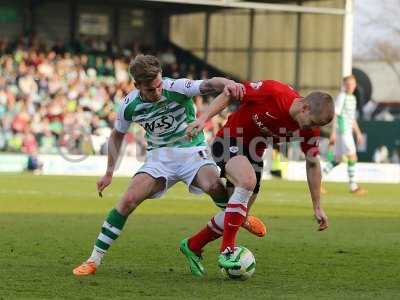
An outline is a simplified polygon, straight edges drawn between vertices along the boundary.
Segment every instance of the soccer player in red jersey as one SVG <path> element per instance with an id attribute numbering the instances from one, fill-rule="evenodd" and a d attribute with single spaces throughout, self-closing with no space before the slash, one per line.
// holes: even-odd
<path id="1" fill-rule="evenodd" d="M 320 200 L 321 173 L 318 147 L 319 127 L 328 124 L 334 117 L 334 102 L 329 94 L 322 92 L 313 92 L 302 98 L 291 86 L 272 79 L 250 83 L 245 83 L 245 95 L 237 110 L 231 114 L 223 128 L 218 133 L 211 147 L 212 154 L 217 164 L 221 169 L 221 177 L 228 178 L 227 187 L 234 188 L 225 211 L 214 216 L 205 228 L 185 241 L 192 254 L 200 255 L 203 247 L 208 243 L 222 236 L 221 251 L 218 261 L 220 267 L 231 269 L 240 268 L 240 263 L 232 254 L 234 250 L 236 237 L 239 228 L 245 220 L 249 208 L 255 199 L 259 190 L 263 164 L 262 156 L 266 148 L 273 143 L 283 143 L 293 141 L 301 141 L 301 147 L 306 157 L 306 167 L 307 179 L 313 205 L 315 218 L 319 224 L 319 231 L 328 228 L 328 218 L 321 205 Z M 203 115 L 196 121 L 190 124 L 187 129 L 188 136 L 192 137 L 202 130 L 208 120 L 228 106 L 231 101 L 228 95 L 220 94 L 211 104 Z M 184 253 L 189 260 L 191 255 Z"/>

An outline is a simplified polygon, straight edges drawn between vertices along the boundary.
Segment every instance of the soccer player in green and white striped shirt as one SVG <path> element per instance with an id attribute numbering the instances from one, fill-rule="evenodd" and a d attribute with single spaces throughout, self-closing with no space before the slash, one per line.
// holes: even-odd
<path id="1" fill-rule="evenodd" d="M 148 149 L 145 163 L 132 179 L 126 191 L 116 206 L 109 213 L 103 224 L 92 253 L 88 260 L 73 270 L 74 274 L 78 276 L 94 274 L 99 266 L 104 255 L 112 244 L 119 236 L 129 215 L 146 199 L 159 197 L 166 192 L 168 188 L 181 180 L 187 184 L 190 192 L 197 193 L 204 192 L 211 196 L 217 206 L 225 206 L 229 197 L 219 177 L 219 173 L 213 160 L 209 157 L 203 132 L 190 140 L 187 139 L 186 132 L 187 125 L 195 120 L 195 108 L 191 97 L 203 94 L 215 94 L 223 92 L 237 99 L 242 99 L 244 90 L 242 85 L 224 78 L 215 77 L 208 80 L 170 79 L 161 77 L 161 67 L 156 57 L 149 55 L 138 55 L 131 64 L 129 71 L 135 81 L 136 90 L 129 93 L 125 98 L 119 110 L 114 129 L 111 134 L 108 145 L 108 161 L 106 173 L 96 184 L 100 194 L 111 182 L 115 166 L 124 136 L 132 122 L 139 123 L 145 130 Z M 182 250 L 188 259 L 192 273 L 201 276 L 205 273 L 201 263 L 201 257 L 190 251 L 188 245 L 180 245 Z M 214 231 L 210 230 L 203 234 L 212 235 Z"/>
<path id="2" fill-rule="evenodd" d="M 358 145 L 363 142 L 363 136 L 356 120 L 356 109 L 357 103 L 356 98 L 353 94 L 357 85 L 355 77 L 352 75 L 344 78 L 343 81 L 344 90 L 339 93 L 335 102 L 335 120 L 329 143 L 334 144 L 334 155 L 330 156 L 323 170 L 324 175 L 326 175 L 335 167 L 340 164 L 344 156 L 347 158 L 347 166 L 349 182 L 349 188 L 350 192 L 359 195 L 365 194 L 367 192 L 355 182 L 355 169 L 357 160 L 356 147 L 353 135 L 354 131 Z"/>

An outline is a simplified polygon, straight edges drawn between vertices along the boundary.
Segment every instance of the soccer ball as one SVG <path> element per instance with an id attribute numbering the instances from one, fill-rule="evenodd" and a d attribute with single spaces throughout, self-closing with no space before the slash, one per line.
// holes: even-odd
<path id="1" fill-rule="evenodd" d="M 231 279 L 240 280 L 246 280 L 251 277 L 254 273 L 255 271 L 255 267 L 256 263 L 255 258 L 252 252 L 248 249 L 242 246 L 237 246 L 234 251 L 233 256 L 238 258 L 242 267 L 238 270 L 236 270 L 221 268 L 221 272 L 226 276 Z"/>

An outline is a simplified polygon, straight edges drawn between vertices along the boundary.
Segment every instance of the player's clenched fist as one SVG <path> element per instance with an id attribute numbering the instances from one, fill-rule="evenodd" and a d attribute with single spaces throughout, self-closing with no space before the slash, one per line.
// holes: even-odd
<path id="1" fill-rule="evenodd" d="M 230 83 L 226 85 L 223 91 L 223 92 L 226 96 L 230 96 L 233 99 L 241 101 L 242 100 L 245 93 L 245 88 L 243 84 L 234 82 L 235 81 L 231 81 Z"/>
<path id="2" fill-rule="evenodd" d="M 205 119 L 201 117 L 200 118 L 193 122 L 189 124 L 186 130 L 186 134 L 189 139 L 191 139 L 204 129 L 206 123 L 206 119 Z"/>

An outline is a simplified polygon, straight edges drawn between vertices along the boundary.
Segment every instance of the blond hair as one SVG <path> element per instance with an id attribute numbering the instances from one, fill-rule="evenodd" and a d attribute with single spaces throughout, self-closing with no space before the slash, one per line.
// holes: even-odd
<path id="1" fill-rule="evenodd" d="M 151 81 L 155 79 L 161 71 L 161 66 L 159 61 L 156 56 L 139 54 L 130 62 L 129 69 L 129 73 L 136 83 L 147 81 Z"/>
<path id="2" fill-rule="evenodd" d="M 343 78 L 343 82 L 345 82 L 349 80 L 353 80 L 356 81 L 356 77 L 353 75 L 349 75 L 344 77 Z"/>

